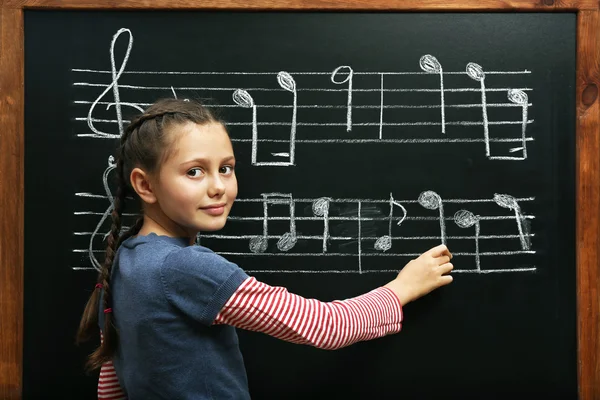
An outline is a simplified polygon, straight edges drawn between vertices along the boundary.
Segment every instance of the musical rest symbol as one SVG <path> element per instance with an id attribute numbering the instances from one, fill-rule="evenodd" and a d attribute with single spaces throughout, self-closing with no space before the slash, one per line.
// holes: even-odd
<path id="1" fill-rule="evenodd" d="M 457 225 L 462 228 L 468 228 L 475 225 L 475 248 L 476 246 L 475 257 L 477 270 L 480 271 L 480 260 L 479 243 L 480 227 L 479 216 L 474 215 L 472 212 L 465 210 L 458 210 L 454 216 L 454 220 Z"/>
<path id="2" fill-rule="evenodd" d="M 439 220 L 441 236 L 441 243 L 445 245 L 446 243 L 446 238 L 445 219 L 442 199 L 436 192 L 432 191 L 426 191 L 421 193 L 418 199 L 418 203 L 423 207 L 432 210 L 439 209 Z"/>
<path id="3" fill-rule="evenodd" d="M 295 143 L 297 120 L 297 93 L 295 80 L 293 78 L 289 73 L 284 71 L 280 71 L 277 76 L 277 80 L 280 86 L 285 90 L 293 94 L 293 104 L 292 119 L 290 135 L 290 145 L 288 154 L 284 153 L 276 153 L 273 155 L 280 156 L 289 156 L 289 165 L 294 165 L 295 159 Z"/>
<path id="4" fill-rule="evenodd" d="M 522 142 L 522 147 L 510 149 L 510 152 L 513 152 L 521 150 L 523 155 L 522 159 L 527 159 L 526 136 L 526 131 L 528 115 L 528 96 L 524 91 L 515 89 L 510 89 L 507 94 L 508 99 L 513 103 L 522 106 L 522 122 L 521 126 Z"/>
<path id="5" fill-rule="evenodd" d="M 282 235 L 278 241 L 277 246 L 278 249 L 285 252 L 293 248 L 297 242 L 297 238 L 295 222 L 295 206 L 291 194 L 272 193 L 268 194 L 263 194 L 263 231 L 262 236 L 256 236 L 252 238 L 249 243 L 249 249 L 254 253 L 263 253 L 267 250 L 268 244 L 268 204 L 283 204 L 289 206 L 290 226 L 289 231 Z"/>
<path id="6" fill-rule="evenodd" d="M 251 161 L 252 165 L 256 165 L 257 163 L 258 135 L 257 130 L 257 109 L 253 99 L 251 95 L 245 90 L 241 89 L 234 90 L 232 97 L 234 102 L 238 105 L 245 108 L 252 108 L 252 140 L 251 157 Z"/>
<path id="7" fill-rule="evenodd" d="M 347 97 L 347 112 L 346 131 L 348 132 L 352 130 L 352 95 L 353 73 L 353 69 L 349 66 L 340 66 L 334 70 L 331 75 L 331 81 L 336 84 L 343 84 L 348 82 Z M 336 81 L 336 75 L 343 69 L 347 71 L 347 75 L 344 80 Z"/>
<path id="8" fill-rule="evenodd" d="M 327 243 L 329 239 L 329 209 L 331 198 L 326 197 L 322 197 L 314 201 L 312 205 L 312 210 L 314 215 L 318 217 L 323 217 L 324 228 L 323 231 L 323 252 L 327 252 Z"/>
<path id="9" fill-rule="evenodd" d="M 406 217 L 407 213 L 405 208 L 399 203 L 394 200 L 392 193 L 390 193 L 390 198 L 389 202 L 390 210 L 388 219 L 389 221 L 388 230 L 388 234 L 380 237 L 375 241 L 374 247 L 376 250 L 385 251 L 389 250 L 392 246 L 392 223 L 394 206 L 397 206 L 401 208 L 403 212 L 402 218 L 398 222 L 397 224 L 399 227 Z"/>
<path id="10" fill-rule="evenodd" d="M 439 74 L 440 82 L 440 95 L 441 115 L 442 133 L 445 133 L 445 106 L 444 93 L 443 74 L 443 70 L 441 65 L 437 59 L 433 56 L 428 54 L 421 57 L 420 62 L 420 66 L 422 70 L 426 72 L 431 73 Z"/>
<path id="11" fill-rule="evenodd" d="M 514 197 L 509 195 L 503 194 L 494 194 L 494 201 L 500 206 L 514 211 L 521 244 L 522 250 L 529 250 L 530 248 L 529 235 L 526 226 L 524 231 L 523 225 L 524 218 L 521 211 L 520 207 Z"/>
<path id="12" fill-rule="evenodd" d="M 485 74 L 481 66 L 475 63 L 471 62 L 467 64 L 466 71 L 467 75 L 474 80 L 480 82 L 480 83 L 482 114 L 484 132 L 484 136 L 486 152 L 486 155 L 489 159 L 490 155 L 489 130 L 488 124 L 487 107 L 486 95 L 485 82 Z"/>

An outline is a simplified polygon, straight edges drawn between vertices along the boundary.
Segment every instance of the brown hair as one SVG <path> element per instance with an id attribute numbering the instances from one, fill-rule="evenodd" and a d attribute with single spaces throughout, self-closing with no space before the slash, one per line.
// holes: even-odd
<path id="1" fill-rule="evenodd" d="M 122 218 L 126 197 L 138 198 L 129 181 L 129 176 L 134 168 L 139 167 L 151 173 L 157 172 L 171 150 L 174 141 L 171 134 L 172 128 L 191 122 L 202 125 L 210 123 L 223 123 L 211 110 L 201 103 L 193 100 L 161 99 L 154 103 L 143 113 L 132 120 L 121 137 L 116 159 L 116 172 L 117 188 L 112 211 L 112 225 L 108 236 L 105 257 L 97 281 L 97 287 L 103 288 L 104 296 L 101 290 L 94 290 L 87 303 L 77 333 L 77 343 L 87 341 L 98 332 L 98 318 L 100 297 L 103 301 L 102 309 L 107 310 L 102 331 L 104 339 L 99 347 L 89 356 L 86 367 L 90 371 L 100 368 L 103 363 L 111 359 L 117 349 L 118 333 L 115 327 L 111 310 L 112 302 L 110 279 L 114 259 L 118 248 L 123 241 L 139 232 L 143 224 L 143 216 L 139 217 L 134 225 L 126 233 L 121 234 Z"/>

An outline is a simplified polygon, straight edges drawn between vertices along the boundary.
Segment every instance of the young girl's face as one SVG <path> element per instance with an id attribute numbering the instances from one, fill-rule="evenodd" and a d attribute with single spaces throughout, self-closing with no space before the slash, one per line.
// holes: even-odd
<path id="1" fill-rule="evenodd" d="M 237 182 L 234 169 L 235 161 L 231 142 L 224 127 L 218 123 L 199 125 L 191 123 L 174 128 L 175 141 L 171 152 L 162 165 L 153 189 L 156 200 L 161 226 L 174 236 L 185 235 L 192 238 L 200 231 L 215 231 L 224 227 L 232 205 L 237 195 Z"/>

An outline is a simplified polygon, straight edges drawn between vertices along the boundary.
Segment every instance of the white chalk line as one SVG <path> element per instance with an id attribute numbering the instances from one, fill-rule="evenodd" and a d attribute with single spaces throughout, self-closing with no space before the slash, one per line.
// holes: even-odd
<path id="1" fill-rule="evenodd" d="M 398 273 L 400 270 L 367 270 L 361 270 L 363 271 L 351 270 L 245 270 L 246 273 L 284 273 L 289 274 L 293 273 L 316 274 L 355 274 L 378 273 Z M 530 268 L 500 269 L 483 270 L 467 269 L 454 269 L 451 273 L 487 274 L 494 273 L 527 272 L 534 272 L 538 270 L 535 266 Z M 74 270 L 96 270 L 92 267 L 70 267 Z"/>
<path id="2" fill-rule="evenodd" d="M 330 203 L 356 203 L 360 202 L 367 203 L 383 203 L 388 204 L 390 200 L 374 199 L 344 198 L 329 198 Z M 443 200 L 444 203 L 457 203 L 461 204 L 478 203 L 495 203 L 494 198 L 486 199 L 467 199 L 445 198 Z M 77 197 L 85 197 L 107 199 L 109 196 L 93 194 L 88 192 L 78 192 L 74 194 Z M 235 202 L 250 202 L 263 203 L 265 199 L 261 198 L 240 198 L 235 200 Z M 296 203 L 312 203 L 319 199 L 315 198 L 295 198 L 292 200 Z M 514 199 L 519 202 L 530 201 L 534 201 L 536 197 L 522 197 Z M 406 203 L 419 203 L 419 200 L 407 199 L 403 200 L 395 199 L 397 202 Z"/>
<path id="3" fill-rule="evenodd" d="M 276 76 L 279 71 L 267 72 L 253 72 L 231 71 L 225 72 L 211 71 L 213 72 L 205 71 L 131 71 L 124 71 L 123 74 L 136 75 L 134 74 L 145 75 L 250 75 L 248 76 L 261 75 Z M 417 71 L 395 72 L 379 72 L 366 71 L 362 72 L 353 72 L 354 75 L 431 75 L 427 72 Z M 517 70 L 515 71 L 485 71 L 486 75 L 494 74 L 501 75 L 531 74 L 531 70 Z M 112 71 L 78 68 L 72 68 L 71 72 L 77 72 L 103 74 L 110 74 Z M 320 71 L 318 72 L 300 72 L 286 71 L 293 75 L 331 75 L 331 71 L 325 72 Z M 466 75 L 466 71 L 444 71 L 443 75 Z"/>
<path id="4" fill-rule="evenodd" d="M 239 88 L 235 87 L 194 87 L 154 86 L 147 86 L 119 84 L 119 89 L 148 90 L 175 90 L 180 91 L 184 90 L 195 91 L 229 91 L 233 92 Z M 422 92 L 441 93 L 441 89 L 407 88 L 391 88 L 382 90 L 385 92 Z M 347 89 L 331 88 L 297 88 L 296 91 L 301 92 L 347 92 Z M 478 88 L 444 88 L 444 93 L 461 92 L 474 92 L 481 93 L 482 90 Z M 107 88 L 113 84 L 105 84 L 81 82 L 74 82 L 73 86 Z M 485 88 L 485 92 L 507 92 L 510 90 L 532 91 L 532 88 Z M 279 88 L 252 87 L 254 88 L 243 88 L 247 91 L 280 92 L 283 90 Z M 353 88 L 352 92 L 375 92 L 380 93 L 382 89 L 378 88 L 359 89 Z"/>
<path id="5" fill-rule="evenodd" d="M 209 235 L 201 234 L 201 239 L 234 240 L 248 240 L 260 236 L 266 239 L 280 239 L 285 235 L 258 235 L 254 234 L 250 235 Z M 395 236 L 389 235 L 392 240 L 440 240 L 442 236 Z M 476 238 L 483 239 L 514 239 L 521 238 L 521 235 L 480 235 Z M 295 235 L 296 239 L 311 240 L 317 240 L 322 241 L 325 237 L 322 235 Z M 353 236 L 334 236 L 326 235 L 325 238 L 337 241 L 356 240 L 357 238 Z M 474 240 L 477 236 L 446 236 L 447 239 L 458 240 Z M 93 232 L 73 232 L 73 235 L 78 236 L 89 236 L 93 234 Z M 365 237 L 361 237 L 361 240 L 376 240 L 380 238 L 380 236 L 369 236 Z M 522 235 L 525 237 L 534 237 L 536 236 L 532 233 Z M 108 231 L 104 233 L 97 233 L 97 235 L 102 236 L 108 235 Z M 362 217 L 361 221 L 365 219 Z"/>
<path id="6" fill-rule="evenodd" d="M 363 252 L 359 254 L 355 253 L 291 253 L 287 252 L 277 253 L 266 252 L 262 253 L 244 252 L 220 252 L 216 251 L 215 253 L 222 255 L 235 256 L 280 256 L 293 257 L 312 256 L 341 257 L 365 257 L 419 257 L 423 253 L 403 253 L 375 252 L 376 250 L 372 253 L 367 253 Z M 452 252 L 453 256 L 476 256 L 477 254 L 480 256 L 502 256 L 525 255 L 531 255 L 536 254 L 536 251 L 530 250 L 520 250 L 518 251 L 482 252 L 478 253 L 472 252 Z M 89 249 L 73 249 L 72 253 L 89 253 Z M 104 253 L 106 250 L 93 250 L 94 253 Z"/>
<path id="7" fill-rule="evenodd" d="M 425 121 L 423 122 L 405 122 L 395 123 L 387 122 L 383 123 L 377 122 L 358 123 L 354 122 L 352 126 L 410 126 L 441 126 L 441 122 L 433 122 Z M 467 126 L 494 125 L 520 125 L 524 122 L 520 120 L 518 121 L 490 121 L 486 123 L 481 121 L 446 121 L 444 125 Z M 305 122 L 298 122 L 294 124 L 287 122 L 261 122 L 255 124 L 258 126 L 312 126 L 346 126 L 346 123 L 327 123 Z M 89 118 L 83 117 L 76 117 L 75 121 L 87 121 L 109 123 L 117 124 L 121 121 L 110 119 Z M 253 122 L 228 122 L 226 126 L 253 126 Z M 527 121 L 527 124 L 531 124 L 535 121 L 532 119 Z M 122 123 L 130 123 L 126 120 L 122 120 Z"/>
<path id="8" fill-rule="evenodd" d="M 357 105 L 353 104 L 351 108 L 358 109 L 430 109 L 440 109 L 441 105 Z M 346 109 L 348 105 L 341 105 L 327 104 L 323 105 L 315 104 L 313 105 L 298 105 L 297 108 L 311 109 L 312 108 L 335 109 Z M 521 108 L 523 105 L 512 103 L 489 103 L 485 105 L 489 108 L 497 107 L 498 108 Z M 444 108 L 482 108 L 481 103 L 466 103 L 464 104 L 456 104 L 450 105 L 446 104 Z M 284 109 L 293 108 L 293 105 L 279 105 L 275 104 L 265 105 L 260 105 L 256 104 L 257 109 L 266 108 Z M 209 108 L 239 108 L 240 106 L 236 104 L 206 104 L 205 106 Z M 142 107 L 148 107 L 153 103 L 137 102 L 128 102 L 131 104 Z M 92 104 L 92 101 L 78 100 L 73 103 L 85 105 Z M 114 105 L 114 102 L 98 102 L 95 104 L 106 105 Z M 527 106 L 532 107 L 533 103 L 528 103 Z"/>

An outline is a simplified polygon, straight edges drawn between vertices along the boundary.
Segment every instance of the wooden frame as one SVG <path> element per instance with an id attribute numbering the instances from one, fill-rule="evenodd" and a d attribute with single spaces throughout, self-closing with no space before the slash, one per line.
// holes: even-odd
<path id="1" fill-rule="evenodd" d="M 578 374 L 579 398 L 583 400 L 600 399 L 600 136 L 600 102 L 598 95 L 600 84 L 600 3 L 596 0 L 458 0 L 450 2 L 443 0 L 347 0 L 340 1 L 312 0 L 92 0 L 3 0 L 0 12 L 0 254 L 0 399 L 20 399 L 22 394 L 24 267 L 24 38 L 23 9 L 209 9 L 250 10 L 431 11 L 448 11 L 577 12 L 576 141 L 576 199 L 577 213 L 576 218 Z"/>

